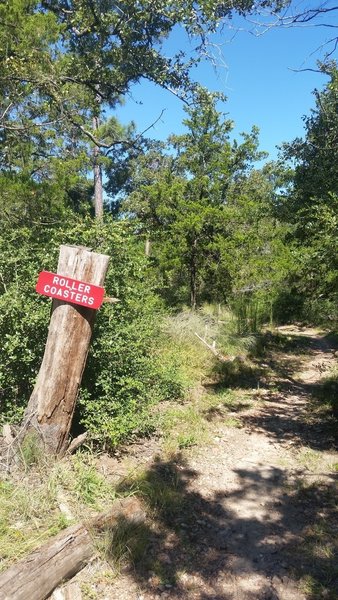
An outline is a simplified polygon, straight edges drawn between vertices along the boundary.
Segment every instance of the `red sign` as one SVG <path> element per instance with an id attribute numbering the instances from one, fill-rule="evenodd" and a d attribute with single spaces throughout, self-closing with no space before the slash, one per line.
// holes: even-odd
<path id="1" fill-rule="evenodd" d="M 36 291 L 40 294 L 64 301 L 94 309 L 98 309 L 102 305 L 104 294 L 104 288 L 87 283 L 64 276 L 46 271 L 42 271 L 39 275 L 36 287 Z"/>

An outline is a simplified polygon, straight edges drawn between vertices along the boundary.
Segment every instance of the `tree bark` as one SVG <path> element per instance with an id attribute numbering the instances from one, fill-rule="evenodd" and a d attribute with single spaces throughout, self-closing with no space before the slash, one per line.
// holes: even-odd
<path id="1" fill-rule="evenodd" d="M 94 157 L 94 211 L 96 219 L 102 219 L 103 213 L 103 181 L 102 168 L 99 162 L 100 152 L 100 148 L 95 144 L 93 153 Z M 99 127 L 99 118 L 94 116 L 93 121 L 93 129 L 95 133 Z"/>
<path id="2" fill-rule="evenodd" d="M 135 498 L 126 498 L 115 503 L 110 512 L 98 515 L 89 522 L 88 527 L 81 525 L 74 525 L 64 530 L 54 538 L 0 575 L 0 600 L 45 600 L 60 583 L 75 575 L 95 554 L 95 550 L 89 531 L 100 531 L 108 527 L 118 526 L 120 522 L 135 524 L 143 522 L 145 518 L 145 513 L 139 501 Z"/>
<path id="3" fill-rule="evenodd" d="M 92 309 L 53 299 L 52 311 L 45 351 L 38 377 L 24 416 L 22 431 L 19 442 L 24 438 L 29 431 L 34 431 L 43 445 L 46 451 L 53 454 L 63 454 L 67 448 L 69 435 L 77 397 L 88 353 L 96 311 Z M 87 248 L 75 246 L 61 246 L 57 273 L 66 276 L 99 286 L 103 285 L 110 257 L 90 252 Z"/>
<path id="4" fill-rule="evenodd" d="M 151 252 L 151 242 L 148 236 L 145 242 L 145 256 L 148 257 L 150 256 Z"/>
<path id="5" fill-rule="evenodd" d="M 197 305 L 197 239 L 195 238 L 192 245 L 190 259 L 190 302 L 192 310 L 196 311 Z"/>
<path id="6" fill-rule="evenodd" d="M 86 564 L 93 554 L 93 546 L 88 530 L 82 525 L 75 525 L 60 533 L 53 541 L 46 544 L 29 556 L 0 575 L 0 597 L 4 600 L 43 600 L 49 596 L 60 581 L 68 579 L 73 576 Z"/>

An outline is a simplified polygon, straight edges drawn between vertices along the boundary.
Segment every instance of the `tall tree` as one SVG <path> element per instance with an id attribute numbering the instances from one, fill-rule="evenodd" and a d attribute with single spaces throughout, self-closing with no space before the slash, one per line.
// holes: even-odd
<path id="1" fill-rule="evenodd" d="M 227 288 L 228 272 L 220 256 L 220 241 L 227 233 L 227 208 L 229 192 L 232 183 L 249 171 L 253 161 L 261 158 L 262 154 L 258 152 L 258 131 L 254 128 L 251 134 L 245 134 L 242 144 L 230 143 L 230 135 L 233 125 L 216 107 L 217 101 L 223 99 L 220 95 L 200 89 L 194 106 L 186 108 L 187 118 L 183 121 L 187 133 L 169 138 L 172 150 L 171 155 L 153 153 L 147 156 L 145 169 L 137 171 L 138 186 L 130 195 L 124 208 L 136 215 L 145 230 L 154 240 L 154 254 L 164 278 L 179 287 L 180 283 L 188 288 L 191 308 L 196 309 L 201 294 L 210 299 L 219 293 L 224 294 Z"/>
<path id="2" fill-rule="evenodd" d="M 104 109 L 114 109 L 133 84 L 142 78 L 146 78 L 186 99 L 194 89 L 189 77 L 190 62 L 181 51 L 175 57 L 167 57 L 163 50 L 163 42 L 178 24 L 196 40 L 199 48 L 205 46 L 208 34 L 235 12 L 246 13 L 267 6 L 279 8 L 279 0 L 241 0 L 220 4 L 214 0 L 200 0 L 196 2 L 173 0 L 165 5 L 159 0 L 126 1 L 121 4 L 111 0 L 6 0 L 0 6 L 0 89 L 1 95 L 0 122 L 4 144 L 12 153 L 30 155 L 61 151 L 60 137 L 75 145 L 86 139 L 94 143 L 94 163 L 97 187 L 100 188 L 100 152 L 111 148 L 122 140 L 104 140 L 99 135 L 98 122 Z M 3 158 L 7 166 L 10 159 L 7 151 Z M 102 207 L 98 203 L 97 212 L 101 213 Z"/>
<path id="3" fill-rule="evenodd" d="M 317 303 L 316 312 L 322 309 L 330 319 L 337 319 L 338 264 L 337 260 L 338 252 L 338 166 L 338 71 L 335 63 L 322 66 L 322 70 L 330 76 L 330 80 L 321 92 L 315 91 L 316 105 L 310 116 L 305 118 L 305 137 L 284 145 L 284 159 L 293 161 L 295 170 L 293 187 L 286 196 L 283 207 L 283 217 L 287 219 L 294 225 L 295 231 L 294 237 L 298 254 L 299 268 L 296 282 L 297 288 L 308 304 Z"/>
<path id="4" fill-rule="evenodd" d="M 321 65 L 321 70 L 331 78 L 321 92 L 315 89 L 314 94 L 316 102 L 315 107 L 309 116 L 304 117 L 305 129 L 305 139 L 297 138 L 293 142 L 284 144 L 284 158 L 293 161 L 295 167 L 294 182 L 294 189 L 291 197 L 293 214 L 308 208 L 313 204 L 314 198 L 320 199 L 323 203 L 330 193 L 338 194 L 338 71 L 335 63 L 330 64 Z"/>

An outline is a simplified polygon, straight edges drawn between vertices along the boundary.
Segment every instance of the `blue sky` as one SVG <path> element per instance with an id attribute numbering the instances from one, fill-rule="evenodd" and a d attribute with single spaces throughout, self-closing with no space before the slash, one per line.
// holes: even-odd
<path id="1" fill-rule="evenodd" d="M 320 46 L 332 36 L 332 29 L 320 27 L 273 28 L 258 36 L 253 35 L 248 31 L 253 25 L 239 18 L 233 20 L 231 29 L 226 29 L 212 39 L 220 46 L 222 56 L 217 59 L 219 65 L 216 70 L 207 60 L 192 70 L 192 78 L 212 90 L 217 90 L 226 94 L 228 100 L 222 108 L 235 123 L 234 135 L 238 139 L 240 131 L 249 132 L 253 124 L 260 128 L 260 148 L 269 152 L 269 158 L 274 159 L 277 155 L 276 145 L 303 135 L 304 130 L 302 117 L 309 114 L 314 104 L 313 88 L 321 89 L 327 80 L 327 76 L 310 71 L 299 71 L 306 68 L 315 69 L 317 60 L 323 56 Z M 169 134 L 182 132 L 183 105 L 175 96 L 158 88 L 147 81 L 143 81 L 132 88 L 132 97 L 128 98 L 125 105 L 118 110 L 117 116 L 124 123 L 134 120 L 139 131 L 146 129 L 164 112 L 160 120 L 148 133 L 149 137 L 164 140 Z M 166 44 L 166 52 L 170 55 L 181 49 L 188 50 L 188 44 L 182 31 L 176 30 Z M 326 17 L 326 23 L 334 23 L 334 13 Z"/>

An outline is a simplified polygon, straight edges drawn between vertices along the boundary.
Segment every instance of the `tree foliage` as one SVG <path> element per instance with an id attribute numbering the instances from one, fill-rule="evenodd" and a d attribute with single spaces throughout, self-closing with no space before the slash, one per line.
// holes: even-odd
<path id="1" fill-rule="evenodd" d="M 309 318 L 314 318 L 315 314 L 321 314 L 323 319 L 335 322 L 337 318 L 338 264 L 337 227 L 338 172 L 337 168 L 338 152 L 338 73 L 335 63 L 321 68 L 330 75 L 330 80 L 321 92 L 315 91 L 316 105 L 310 116 L 305 118 L 305 126 L 306 134 L 304 139 L 297 139 L 284 147 L 284 157 L 294 160 L 295 170 L 293 187 L 286 198 L 286 218 L 294 224 L 296 249 L 299 265 L 298 274 L 294 280 L 295 288 L 303 295 Z"/>
<path id="2" fill-rule="evenodd" d="M 196 105 L 186 109 L 187 117 L 184 121 L 186 132 L 181 135 L 170 136 L 165 153 L 155 149 L 146 155 L 143 162 L 137 161 L 133 175 L 133 189 L 124 206 L 124 210 L 133 214 L 137 219 L 138 225 L 152 241 L 152 259 L 164 288 L 175 291 L 170 302 L 179 300 L 189 302 L 194 309 L 202 300 L 213 301 L 225 301 L 234 287 L 240 288 L 245 285 L 260 285 L 264 278 L 270 282 L 275 265 L 275 251 L 279 243 L 283 247 L 282 229 L 273 217 L 273 203 L 275 196 L 274 182 L 271 176 L 272 166 L 262 171 L 253 171 L 254 163 L 265 155 L 258 150 L 258 130 L 254 127 L 249 134 L 243 134 L 241 143 L 231 141 L 230 136 L 234 124 L 216 108 L 220 95 L 201 90 Z"/>
<path id="3" fill-rule="evenodd" d="M 214 0 L 202 0 L 193 3 L 174 0 L 164 4 L 159 0 L 146 0 L 136 3 L 130 0 L 120 3 L 109 0 L 7 0 L 0 5 L 0 133 L 3 150 L 0 160 L 3 168 L 40 180 L 57 178 L 61 160 L 67 163 L 65 168 L 76 180 L 74 187 L 83 186 L 82 176 L 91 168 L 98 170 L 101 185 L 101 153 L 107 154 L 118 147 L 129 148 L 133 143 L 127 131 L 111 127 L 108 137 L 106 127 L 100 129 L 99 124 L 105 120 L 105 110 L 114 108 L 128 92 L 131 85 L 145 78 L 185 99 L 192 95 L 195 87 L 189 76 L 190 65 L 199 58 L 198 48 L 193 59 L 185 57 L 183 51 L 168 57 L 163 50 L 163 43 L 177 25 L 195 39 L 199 49 L 205 46 L 208 34 L 235 11 L 247 12 L 266 5 L 277 6 L 278 2 L 263 0 L 238 0 L 234 3 L 219 3 Z"/>
<path id="4" fill-rule="evenodd" d="M 166 396 L 168 390 L 175 395 L 179 391 L 172 375 L 166 374 L 155 355 L 156 340 L 160 334 L 161 303 L 154 293 L 143 250 L 131 235 L 127 224 L 115 224 L 109 219 L 99 226 L 90 219 L 68 215 L 68 225 L 61 223 L 44 227 L 20 227 L 9 230 L 5 227 L 1 227 L 0 244 L 0 333 L 3 344 L 0 359 L 0 381 L 1 421 L 18 420 L 27 403 L 42 357 L 48 328 L 51 300 L 35 294 L 35 286 L 38 273 L 42 270 L 55 270 L 59 245 L 66 243 L 82 244 L 99 252 L 111 254 L 112 258 L 105 285 L 108 294 L 119 298 L 119 304 L 104 304 L 98 313 L 93 340 L 82 385 L 76 421 L 77 427 L 85 427 L 93 439 L 100 442 L 114 445 L 132 431 L 143 429 L 143 417 L 149 404 Z"/>

